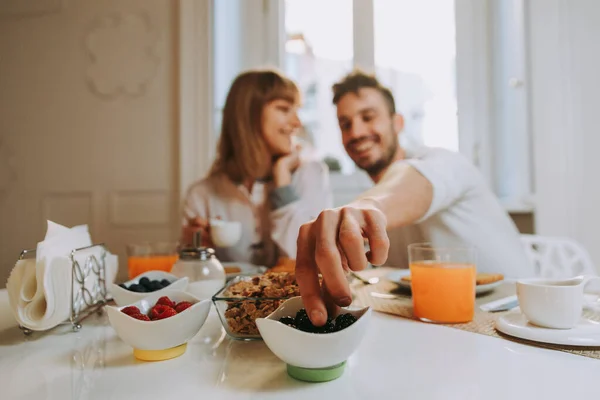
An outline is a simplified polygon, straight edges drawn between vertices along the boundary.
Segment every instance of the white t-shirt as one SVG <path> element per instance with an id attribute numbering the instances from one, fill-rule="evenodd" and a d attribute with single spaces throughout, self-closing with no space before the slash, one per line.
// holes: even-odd
<path id="1" fill-rule="evenodd" d="M 332 206 L 332 197 L 327 166 L 323 163 L 312 160 L 304 160 L 292 176 L 291 185 L 275 189 L 272 182 L 255 182 L 251 193 L 243 185 L 234 183 L 224 174 L 211 175 L 195 183 L 188 189 L 183 205 L 183 225 L 189 219 L 200 217 L 204 219 L 220 218 L 227 221 L 242 221 L 242 236 L 238 243 L 228 248 L 215 247 L 217 257 L 221 261 L 249 262 L 269 266 L 274 266 L 279 257 L 296 258 L 296 243 L 300 226 L 318 216 L 321 210 Z M 283 197 L 283 189 L 288 200 L 277 209 L 273 203 L 273 194 L 277 192 Z"/>
<path id="2" fill-rule="evenodd" d="M 390 253 L 385 265 L 404 268 L 408 268 L 408 253 L 407 246 L 412 243 L 430 242 L 435 246 L 446 247 L 451 246 L 464 247 L 465 245 L 472 246 L 477 250 L 477 272 L 500 273 L 512 278 L 533 276 L 533 267 L 529 262 L 519 238 L 519 233 L 512 220 L 487 185 L 478 169 L 460 154 L 445 149 L 424 147 L 407 156 L 401 163 L 409 163 L 431 182 L 433 189 L 433 198 L 429 210 L 415 225 L 388 230 L 390 241 Z"/>

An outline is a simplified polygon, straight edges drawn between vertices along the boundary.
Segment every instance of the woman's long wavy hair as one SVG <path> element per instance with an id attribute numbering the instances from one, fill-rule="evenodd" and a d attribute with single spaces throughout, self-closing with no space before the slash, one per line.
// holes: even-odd
<path id="1" fill-rule="evenodd" d="M 209 174 L 224 173 L 234 182 L 242 182 L 248 179 L 258 179 L 266 177 L 270 172 L 272 165 L 272 157 L 262 134 L 262 115 L 264 107 L 273 100 L 282 99 L 297 103 L 299 99 L 299 91 L 295 83 L 275 70 L 252 70 L 239 74 L 233 82 L 228 93 L 223 111 L 221 132 L 217 148 L 217 155 Z"/>

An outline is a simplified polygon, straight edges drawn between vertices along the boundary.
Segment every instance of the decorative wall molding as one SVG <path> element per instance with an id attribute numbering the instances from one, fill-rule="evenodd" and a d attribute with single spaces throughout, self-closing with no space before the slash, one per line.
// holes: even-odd
<path id="1" fill-rule="evenodd" d="M 66 226 L 72 226 L 84 224 L 93 225 L 93 194 L 89 191 L 66 191 L 64 192 L 53 192 L 45 193 L 41 196 L 42 202 L 42 220 L 51 220 Z"/>
<path id="2" fill-rule="evenodd" d="M 161 60 L 158 54 L 157 48 L 159 33 L 146 14 L 119 13 L 98 18 L 85 36 L 85 48 L 90 60 L 87 70 L 87 76 L 88 86 L 93 93 L 101 98 L 111 100 L 122 96 L 135 97 L 143 96 L 156 73 Z"/>
<path id="3" fill-rule="evenodd" d="M 65 0 L 0 0 L 0 17 L 31 17 L 60 12 L 65 6 Z"/>
<path id="4" fill-rule="evenodd" d="M 109 218 L 111 225 L 119 227 L 138 227 L 142 226 L 169 227 L 172 220 L 172 206 L 171 208 L 172 195 L 169 191 L 163 190 L 122 190 L 110 194 L 109 203 Z"/>

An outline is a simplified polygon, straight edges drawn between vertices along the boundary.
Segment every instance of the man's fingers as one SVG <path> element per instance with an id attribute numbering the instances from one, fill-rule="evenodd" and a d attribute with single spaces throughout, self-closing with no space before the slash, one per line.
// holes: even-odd
<path id="1" fill-rule="evenodd" d="M 334 299 L 330 295 L 325 282 L 323 282 L 322 289 L 322 296 L 325 302 L 326 307 L 327 311 L 327 315 L 331 318 L 338 315 L 339 310 L 339 306 L 335 303 Z"/>
<path id="2" fill-rule="evenodd" d="M 353 270 L 361 270 L 365 269 L 368 263 L 364 247 L 364 242 L 360 225 L 356 218 L 356 216 L 352 214 L 352 210 L 346 209 L 341 210 L 341 221 L 339 225 L 338 236 L 338 242 L 345 256 L 349 268 Z"/>
<path id="3" fill-rule="evenodd" d="M 318 276 L 318 270 L 315 262 L 314 239 L 311 235 L 311 223 L 301 226 L 297 242 L 297 250 L 295 274 L 306 311 L 312 323 L 317 326 L 322 326 L 326 323 L 327 317 L 327 311 L 321 293 L 321 289 Z"/>
<path id="4" fill-rule="evenodd" d="M 370 251 L 369 254 L 369 261 L 375 265 L 381 265 L 387 260 L 389 248 L 389 240 L 386 229 L 387 225 L 387 221 L 383 213 L 377 210 L 367 210 L 363 212 L 364 224 L 363 231 L 369 242 Z"/>
<path id="5" fill-rule="evenodd" d="M 337 239 L 338 226 L 340 221 L 340 210 L 327 210 L 322 212 L 313 224 L 311 229 L 315 239 L 315 259 L 317 266 L 323 277 L 327 285 L 328 291 L 335 303 L 340 306 L 347 306 L 351 304 L 351 293 L 342 264 L 342 259 L 338 248 Z"/>

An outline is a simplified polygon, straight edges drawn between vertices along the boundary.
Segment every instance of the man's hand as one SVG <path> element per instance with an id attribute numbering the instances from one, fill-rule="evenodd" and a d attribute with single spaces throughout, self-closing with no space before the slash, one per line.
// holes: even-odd
<path id="1" fill-rule="evenodd" d="M 376 265 L 384 263 L 388 256 L 389 242 L 386 230 L 387 221 L 385 215 L 379 210 L 375 201 L 365 199 L 343 207 L 322 211 L 317 219 L 300 227 L 297 245 L 296 276 L 307 313 L 314 325 L 321 326 L 325 324 L 327 317 L 327 309 L 333 305 L 348 306 L 352 303 L 351 292 L 346 277 L 345 270 L 363 270 L 369 262 Z M 369 241 L 370 251 L 365 254 L 364 247 L 364 237 Z M 324 289 L 319 286 L 318 273 L 322 273 Z"/>

